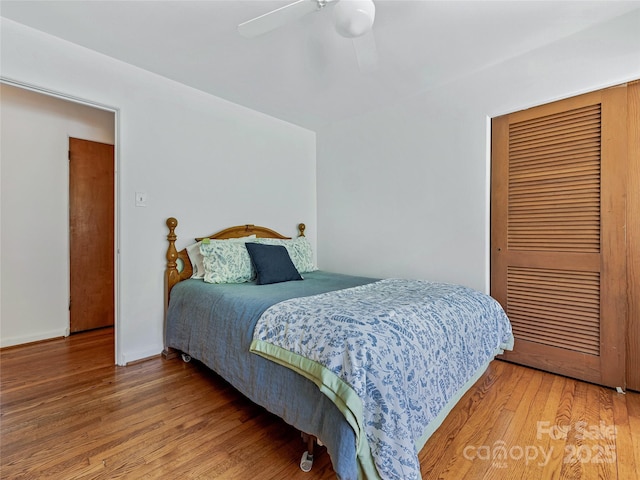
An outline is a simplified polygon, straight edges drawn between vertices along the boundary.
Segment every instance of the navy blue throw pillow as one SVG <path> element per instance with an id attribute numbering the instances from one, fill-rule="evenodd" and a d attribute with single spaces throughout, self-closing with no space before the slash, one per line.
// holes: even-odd
<path id="1" fill-rule="evenodd" d="M 245 244 L 257 274 L 256 284 L 261 285 L 297 280 L 303 280 L 293 263 L 285 247 L 280 245 L 269 245 L 249 242 Z"/>

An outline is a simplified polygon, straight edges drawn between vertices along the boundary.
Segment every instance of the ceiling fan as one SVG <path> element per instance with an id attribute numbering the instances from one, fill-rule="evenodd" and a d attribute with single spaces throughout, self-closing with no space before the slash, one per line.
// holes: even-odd
<path id="1" fill-rule="evenodd" d="M 271 31 L 297 20 L 310 13 L 321 11 L 329 5 L 333 5 L 333 20 L 335 29 L 342 37 L 352 38 L 361 71 L 371 71 L 377 66 L 377 51 L 372 31 L 375 15 L 375 6 L 372 0 L 298 0 L 289 4 L 242 23 L 238 25 L 238 30 L 241 35 L 248 38 L 253 38 Z"/>

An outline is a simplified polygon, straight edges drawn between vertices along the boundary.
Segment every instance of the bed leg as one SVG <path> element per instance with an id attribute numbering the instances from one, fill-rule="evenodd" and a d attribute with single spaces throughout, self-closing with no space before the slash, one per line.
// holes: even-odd
<path id="1" fill-rule="evenodd" d="M 170 347 L 166 347 L 162 352 L 162 357 L 166 360 L 170 360 L 176 358 L 178 355 L 178 351 Z"/>
<path id="2" fill-rule="evenodd" d="M 307 450 L 310 456 L 313 458 L 315 445 L 315 437 L 310 435 L 308 436 L 307 445 Z"/>
<path id="3" fill-rule="evenodd" d="M 313 466 L 315 442 L 316 438 L 314 436 L 302 433 L 302 438 L 307 444 L 307 451 L 304 452 L 301 459 L 300 466 L 301 470 L 305 472 L 309 472 Z"/>

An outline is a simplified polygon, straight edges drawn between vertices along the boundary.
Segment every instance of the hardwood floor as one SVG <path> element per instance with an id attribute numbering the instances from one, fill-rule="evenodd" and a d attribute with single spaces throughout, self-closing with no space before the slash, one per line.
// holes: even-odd
<path id="1" fill-rule="evenodd" d="M 311 472 L 305 474 L 297 468 L 304 446 L 297 431 L 248 400 L 198 362 L 166 361 L 159 357 L 124 367 L 113 366 L 113 329 L 103 329 L 42 343 L 0 350 L 0 478 L 5 479 L 146 479 L 165 478 L 188 479 L 335 479 L 327 452 L 321 448 Z M 640 478 L 640 393 L 619 394 L 613 390 L 495 360 L 480 380 L 465 395 L 419 454 L 424 479 L 609 479 L 632 480 Z"/>

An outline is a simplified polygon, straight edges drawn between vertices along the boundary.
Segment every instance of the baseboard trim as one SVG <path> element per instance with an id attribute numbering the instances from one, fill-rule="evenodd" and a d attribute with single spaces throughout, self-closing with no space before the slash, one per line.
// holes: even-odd
<path id="1" fill-rule="evenodd" d="M 62 338 L 69 336 L 66 329 L 47 332 L 42 332 L 37 334 L 5 338 L 0 338 L 0 349 L 10 348 L 12 347 L 23 346 L 27 344 L 34 344 Z"/>

